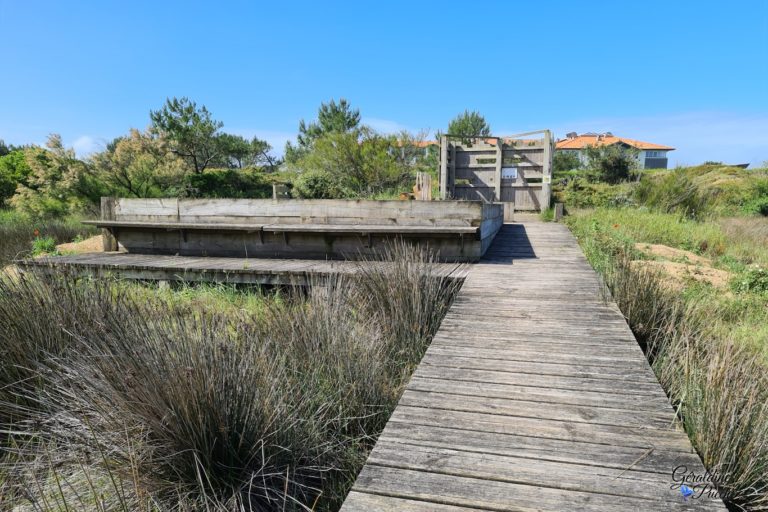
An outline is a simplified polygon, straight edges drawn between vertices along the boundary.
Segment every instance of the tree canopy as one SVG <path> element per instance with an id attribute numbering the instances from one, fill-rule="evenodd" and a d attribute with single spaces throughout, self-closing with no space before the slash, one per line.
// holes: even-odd
<path id="1" fill-rule="evenodd" d="M 220 157 L 221 149 L 218 138 L 222 123 L 213 119 L 210 113 L 205 106 L 197 107 L 196 103 L 185 97 L 179 98 L 166 99 L 165 105 L 159 111 L 150 111 L 153 132 L 169 141 L 171 152 L 190 162 L 195 173 L 201 173 L 213 162 Z"/>
<path id="2" fill-rule="evenodd" d="M 587 167 L 592 175 L 595 179 L 609 183 L 616 183 L 628 179 L 633 171 L 638 165 L 637 157 L 638 151 L 632 148 L 623 147 L 618 144 L 596 146 L 592 145 L 585 148 L 585 152 L 587 159 Z"/>
<path id="3" fill-rule="evenodd" d="M 490 126 L 482 115 L 476 111 L 466 110 L 454 118 L 449 124 L 447 134 L 453 136 L 466 137 L 489 136 L 491 132 Z"/>
<path id="4" fill-rule="evenodd" d="M 295 147 L 290 141 L 286 144 L 285 153 L 286 162 L 294 163 L 307 154 L 312 148 L 315 141 L 325 135 L 336 133 L 348 133 L 352 132 L 360 127 L 360 113 L 358 109 L 353 109 L 343 97 L 338 103 L 333 99 L 327 103 L 322 103 L 318 111 L 317 121 L 308 124 L 302 119 L 299 124 L 299 132 L 297 136 L 297 144 Z"/>
<path id="5" fill-rule="evenodd" d="M 7 153 L 0 157 L 0 207 L 4 207 L 9 199 L 14 195 L 19 184 L 26 185 L 31 170 L 26 160 L 26 156 L 25 151 L 19 149 Z"/>

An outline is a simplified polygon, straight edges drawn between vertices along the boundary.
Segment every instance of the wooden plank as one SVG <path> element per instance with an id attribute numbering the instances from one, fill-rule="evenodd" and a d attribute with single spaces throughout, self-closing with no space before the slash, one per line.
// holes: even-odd
<path id="1" fill-rule="evenodd" d="M 612 445 L 561 440 L 524 435 L 519 433 L 471 432 L 444 426 L 433 426 L 393 422 L 389 422 L 379 438 L 379 443 L 386 444 L 393 443 L 454 449 L 472 453 L 486 453 L 530 459 L 532 467 L 540 460 L 609 468 L 647 472 L 670 477 L 671 469 L 681 465 L 696 467 L 701 463 L 695 453 L 676 452 L 660 450 L 650 450 L 644 447 L 623 447 Z M 590 468 L 583 468 L 588 472 Z"/>
<path id="2" fill-rule="evenodd" d="M 670 489 L 670 475 L 598 466 L 590 466 L 539 459 L 534 463 L 526 458 L 504 455 L 469 452 L 448 448 L 426 447 L 413 443 L 383 443 L 374 448 L 368 460 L 368 464 L 449 475 L 538 486 L 545 482 L 554 488 L 608 495 L 634 497 L 664 503 L 680 502 L 678 491 Z M 552 475 L 559 475 L 558 479 L 553 479 Z"/>
<path id="3" fill-rule="evenodd" d="M 257 232 L 262 230 L 273 232 L 308 232 L 337 233 L 380 233 L 428 235 L 433 233 L 438 234 L 478 234 L 481 227 L 437 225 L 376 225 L 372 224 L 358 225 L 323 224 L 238 224 L 214 222 L 207 223 L 134 221 L 95 220 L 85 220 L 83 224 L 107 227 L 116 227 L 141 229 L 170 230 L 193 230 L 222 232 L 229 231 Z"/>
<path id="4" fill-rule="evenodd" d="M 358 477 L 356 491 L 458 506 L 465 506 L 497 511 L 508 511 L 577 510 L 587 512 L 693 510 L 708 510 L 711 506 L 709 502 L 697 500 L 687 502 L 670 500 L 648 499 L 551 488 L 548 481 L 536 486 L 500 481 L 450 475 L 432 472 L 367 465 Z"/>
<path id="5" fill-rule="evenodd" d="M 495 190 L 495 194 L 494 201 L 501 201 L 502 172 L 503 160 L 502 156 L 503 150 L 503 142 L 501 139 L 497 139 L 496 154 L 495 171 L 494 180 Z"/>
<path id="6" fill-rule="evenodd" d="M 491 432 L 505 434 L 513 434 L 565 441 L 604 444 L 615 446 L 665 450 L 692 453 L 692 448 L 684 432 L 677 431 L 672 427 L 666 430 L 644 425 L 631 425 L 621 426 L 519 416 L 507 416 L 485 413 L 436 409 L 398 405 L 389 421 L 430 426 L 441 426 L 450 425 L 471 435 L 475 432 Z"/>
<path id="7" fill-rule="evenodd" d="M 483 396 L 479 397 L 466 394 L 458 395 L 441 391 L 425 391 L 408 388 L 401 398 L 398 405 L 463 412 L 474 412 L 504 416 L 516 416 L 528 418 L 538 418 L 565 421 L 572 423 L 584 423 L 621 426 L 638 426 L 644 428 L 654 428 L 667 429 L 672 421 L 670 407 L 655 411 L 609 407 L 610 405 L 598 407 L 594 404 L 576 405 L 536 400 L 532 396 L 520 397 L 507 396 L 502 398 Z"/>
<path id="8" fill-rule="evenodd" d="M 112 197 L 102 197 L 100 207 L 101 219 L 105 221 L 115 220 L 116 198 Z M 107 252 L 118 250 L 118 242 L 112 230 L 107 229 L 101 229 L 102 236 L 103 250 Z"/>
<path id="9" fill-rule="evenodd" d="M 448 200 L 449 191 L 453 184 L 448 185 L 448 142 L 446 136 L 441 136 L 440 147 L 440 181 L 439 185 L 440 189 L 440 198 L 443 200 Z"/>
<path id="10" fill-rule="evenodd" d="M 389 496 L 380 496 L 378 495 L 352 491 L 347 497 L 341 509 L 341 512 L 353 510 L 364 510 L 370 512 L 473 512 L 481 509 L 454 506 L 437 503 L 431 503 L 418 500 L 403 499 Z"/>

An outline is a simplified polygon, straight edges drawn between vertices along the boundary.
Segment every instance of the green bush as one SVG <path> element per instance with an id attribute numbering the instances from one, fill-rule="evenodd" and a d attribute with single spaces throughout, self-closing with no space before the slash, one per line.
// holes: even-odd
<path id="1" fill-rule="evenodd" d="M 764 216 L 768 216 L 768 179 L 757 179 L 754 182 L 749 192 L 750 197 L 742 204 L 742 212 L 749 214 L 758 214 Z"/>
<path id="2" fill-rule="evenodd" d="M 660 178 L 643 177 L 634 191 L 634 197 L 638 202 L 647 206 L 667 213 L 678 212 L 693 218 L 699 217 L 705 213 L 709 203 L 708 198 L 683 170 L 677 169 L 671 172 L 663 174 Z"/>
<path id="3" fill-rule="evenodd" d="M 333 175 L 327 172 L 318 170 L 312 170 L 301 173 L 294 183 L 294 192 L 298 197 L 310 199 L 334 199 L 347 197 L 348 195 Z"/>
<path id="4" fill-rule="evenodd" d="M 616 185 L 612 185 L 604 183 L 593 183 L 584 178 L 576 178 L 567 182 L 566 186 L 558 186 L 555 190 L 555 196 L 557 201 L 565 203 L 568 207 L 575 208 L 591 208 L 609 206 L 631 206 L 632 204 L 630 193 L 632 184 L 628 183 L 624 183 Z"/>
<path id="5" fill-rule="evenodd" d="M 15 150 L 6 155 L 0 157 L 0 208 L 4 207 L 9 199 L 13 196 L 19 183 L 26 185 L 31 171 L 26 159 L 24 150 Z"/>
<path id="6" fill-rule="evenodd" d="M 56 240 L 51 236 L 39 236 L 34 239 L 32 243 L 32 255 L 35 256 L 54 253 L 56 252 Z"/>
<path id="7" fill-rule="evenodd" d="M 734 290 L 738 292 L 745 292 L 764 293 L 768 292 L 768 269 L 757 266 L 752 266 L 746 270 L 734 280 L 733 285 Z"/>
<path id="8" fill-rule="evenodd" d="M 587 167 L 590 173 L 596 180 L 614 184 L 622 182 L 630 178 L 632 171 L 637 167 L 636 150 L 623 148 L 614 144 L 615 145 L 593 146 L 588 146 L 585 150 L 587 158 Z"/>
<path id="9" fill-rule="evenodd" d="M 268 198 L 272 196 L 272 185 L 264 176 L 262 172 L 250 169 L 216 169 L 198 173 L 189 174 L 185 176 L 181 192 L 182 196 L 198 198 Z"/>

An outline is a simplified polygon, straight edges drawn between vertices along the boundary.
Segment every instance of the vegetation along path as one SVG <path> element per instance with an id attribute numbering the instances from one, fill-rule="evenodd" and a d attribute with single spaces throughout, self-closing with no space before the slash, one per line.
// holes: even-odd
<path id="1" fill-rule="evenodd" d="M 726 510 L 722 502 L 706 482 L 702 463 L 675 419 L 674 411 L 617 306 L 603 295 L 601 283 L 567 228 L 558 224 L 528 221 L 504 226 L 484 259 L 472 269 L 344 504 L 342 511 L 581 510 Z"/>

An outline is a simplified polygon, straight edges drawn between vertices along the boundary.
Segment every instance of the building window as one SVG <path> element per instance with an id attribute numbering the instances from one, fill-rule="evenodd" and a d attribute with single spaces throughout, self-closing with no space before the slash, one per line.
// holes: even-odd
<path id="1" fill-rule="evenodd" d="M 663 157 L 663 155 L 661 151 L 646 151 L 646 157 L 649 158 L 658 158 Z"/>

